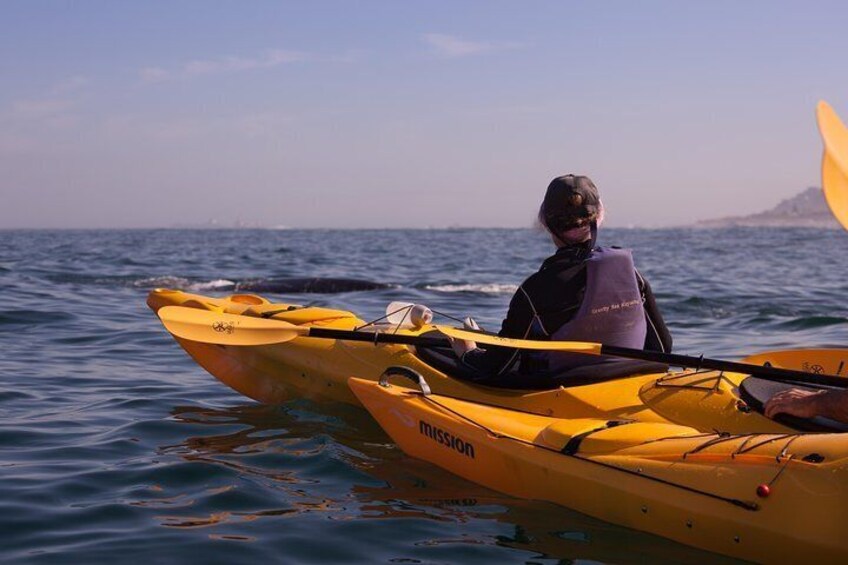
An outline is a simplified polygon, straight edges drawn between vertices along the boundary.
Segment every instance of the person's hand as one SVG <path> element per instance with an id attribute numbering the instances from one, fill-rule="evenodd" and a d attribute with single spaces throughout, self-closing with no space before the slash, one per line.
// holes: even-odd
<path id="1" fill-rule="evenodd" d="M 456 338 L 448 337 L 451 346 L 456 356 L 460 358 L 468 351 L 476 349 L 478 347 L 474 341 L 457 339 Z"/>
<path id="2" fill-rule="evenodd" d="M 773 418 L 781 413 L 802 418 L 811 418 L 819 415 L 821 411 L 820 404 L 820 394 L 825 391 L 811 391 L 799 389 L 790 389 L 777 394 L 767 401 L 764 407 L 764 413 L 766 417 Z"/>

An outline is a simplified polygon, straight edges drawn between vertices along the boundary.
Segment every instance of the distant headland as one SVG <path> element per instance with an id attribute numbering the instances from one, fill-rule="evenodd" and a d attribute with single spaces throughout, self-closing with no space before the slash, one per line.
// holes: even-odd
<path id="1" fill-rule="evenodd" d="M 774 207 L 768 210 L 750 215 L 699 221 L 693 225 L 698 228 L 755 227 L 810 227 L 836 229 L 840 227 L 830 211 L 824 197 L 822 190 L 818 187 L 809 187 L 798 195 L 782 201 Z"/>

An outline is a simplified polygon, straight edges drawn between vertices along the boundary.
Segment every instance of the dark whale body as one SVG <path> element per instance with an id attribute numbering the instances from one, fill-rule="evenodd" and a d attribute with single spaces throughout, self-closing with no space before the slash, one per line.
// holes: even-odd
<path id="1" fill-rule="evenodd" d="M 376 290 L 391 288 L 392 285 L 365 280 L 338 278 L 275 278 L 271 279 L 260 279 L 243 281 L 236 284 L 236 291 L 243 291 L 277 293 L 307 293 L 324 294 Z"/>

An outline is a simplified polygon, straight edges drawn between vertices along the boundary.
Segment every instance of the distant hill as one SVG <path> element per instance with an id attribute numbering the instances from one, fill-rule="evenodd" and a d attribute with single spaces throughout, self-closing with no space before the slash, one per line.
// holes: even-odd
<path id="1" fill-rule="evenodd" d="M 695 227 L 704 228 L 749 227 L 807 227 L 830 228 L 836 229 L 840 227 L 828 207 L 821 189 L 817 187 L 809 187 L 798 195 L 782 201 L 770 210 L 746 216 L 730 217 L 696 222 Z"/>

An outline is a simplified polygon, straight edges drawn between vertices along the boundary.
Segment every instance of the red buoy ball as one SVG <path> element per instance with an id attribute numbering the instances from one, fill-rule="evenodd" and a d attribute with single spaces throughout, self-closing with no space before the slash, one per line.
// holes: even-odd
<path id="1" fill-rule="evenodd" d="M 770 489 L 769 485 L 765 484 L 762 484 L 757 487 L 756 492 L 759 497 L 764 498 L 768 497 L 770 494 Z"/>

